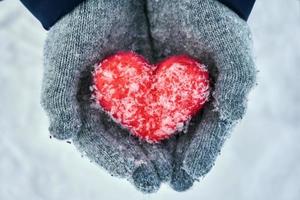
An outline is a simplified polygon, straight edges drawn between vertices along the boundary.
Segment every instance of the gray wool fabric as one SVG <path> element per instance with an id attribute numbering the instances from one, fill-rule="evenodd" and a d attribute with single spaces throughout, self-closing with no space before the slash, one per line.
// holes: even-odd
<path id="1" fill-rule="evenodd" d="M 175 191 L 183 191 L 191 187 L 194 181 L 205 175 L 211 169 L 218 154 L 229 133 L 237 122 L 244 115 L 247 95 L 255 82 L 255 69 L 251 51 L 251 39 L 247 24 L 234 13 L 216 0 L 172 0 L 168 1 L 146 0 L 111 1 L 107 0 L 86 0 L 54 25 L 49 31 L 44 50 L 44 73 L 41 102 L 48 115 L 50 122 L 49 132 L 57 139 L 71 139 L 80 152 L 92 161 L 106 170 L 113 176 L 125 178 L 131 182 L 136 188 L 145 193 L 154 192 L 159 189 L 161 182 L 168 182 Z M 117 124 L 105 113 L 97 107 L 91 98 L 90 86 L 92 82 L 91 72 L 95 64 L 106 56 L 114 53 L 120 50 L 132 50 L 144 56 L 149 60 L 153 62 L 174 54 L 188 54 L 202 61 L 209 69 L 212 80 L 212 97 L 203 110 L 193 117 L 188 127 L 188 133 L 183 133 L 157 144 L 150 144 L 133 137 L 128 131 Z"/>

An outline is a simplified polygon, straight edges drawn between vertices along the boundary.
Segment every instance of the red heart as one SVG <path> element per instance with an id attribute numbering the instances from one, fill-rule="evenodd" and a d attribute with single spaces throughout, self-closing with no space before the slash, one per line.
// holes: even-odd
<path id="1" fill-rule="evenodd" d="M 109 113 L 112 118 L 131 131 L 135 135 L 149 142 L 156 142 L 168 138 L 177 131 L 182 130 L 184 124 L 189 121 L 194 114 L 201 109 L 204 103 L 208 100 L 209 94 L 209 74 L 205 67 L 194 59 L 186 55 L 179 55 L 170 57 L 154 65 L 149 64 L 143 57 L 133 52 L 120 52 L 103 59 L 97 66 L 93 75 L 94 87 L 94 93 L 96 100 L 105 111 Z"/>

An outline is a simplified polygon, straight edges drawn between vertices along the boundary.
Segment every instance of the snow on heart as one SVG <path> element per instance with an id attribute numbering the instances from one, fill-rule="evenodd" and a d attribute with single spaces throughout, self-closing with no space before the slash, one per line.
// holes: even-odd
<path id="1" fill-rule="evenodd" d="M 97 65 L 93 74 L 93 79 L 94 97 L 99 105 L 117 122 L 127 129 L 134 135 L 151 143 L 160 141 L 168 138 L 176 132 L 179 132 L 183 127 L 203 106 L 209 97 L 209 75 L 206 67 L 193 58 L 186 55 L 176 55 L 165 59 L 157 64 L 152 65 L 145 59 L 141 56 L 131 51 L 127 52 L 119 52 L 104 59 Z"/>

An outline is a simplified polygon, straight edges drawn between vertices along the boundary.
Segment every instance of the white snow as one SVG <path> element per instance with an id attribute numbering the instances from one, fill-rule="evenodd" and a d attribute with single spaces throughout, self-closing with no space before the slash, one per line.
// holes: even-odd
<path id="1" fill-rule="evenodd" d="M 104 77 L 108 79 L 108 80 L 112 80 L 113 78 L 113 73 L 109 71 L 104 71 L 102 72 L 104 76 Z"/>
<path id="2" fill-rule="evenodd" d="M 178 193 L 164 185 L 158 193 L 153 195 L 143 195 L 136 191 L 127 181 L 112 177 L 87 160 L 82 158 L 72 145 L 49 138 L 47 129 L 48 125 L 46 116 L 39 103 L 42 72 L 42 46 L 46 34 L 32 16 L 20 4 L 18 0 L 7 0 L 0 3 L 0 83 L 1 87 L 0 100 L 0 200 L 54 200 L 70 199 L 74 200 L 123 199 L 125 194 L 127 199 L 152 199 L 177 200 L 181 199 L 234 200 L 264 200 L 268 199 L 277 200 L 300 200 L 300 142 L 300 86 L 298 82 L 300 71 L 300 8 L 299 1 L 293 0 L 280 1 L 268 0 L 258 0 L 249 21 L 253 33 L 256 62 L 260 72 L 258 78 L 259 84 L 250 95 L 247 115 L 234 132 L 224 148 L 213 170 L 190 190 L 183 193 Z"/>
<path id="3" fill-rule="evenodd" d="M 135 83 L 133 83 L 129 85 L 129 88 L 130 92 L 137 92 L 139 89 L 139 85 Z"/>

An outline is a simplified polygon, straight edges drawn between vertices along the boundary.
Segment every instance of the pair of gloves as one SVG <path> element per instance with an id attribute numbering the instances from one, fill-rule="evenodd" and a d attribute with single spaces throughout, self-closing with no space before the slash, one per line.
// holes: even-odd
<path id="1" fill-rule="evenodd" d="M 92 161 L 108 171 L 111 175 L 127 179 L 141 191 L 147 193 L 154 192 L 158 190 L 162 182 L 167 182 L 175 191 L 183 191 L 191 187 L 195 181 L 209 172 L 233 126 L 242 118 L 245 112 L 247 94 L 255 83 L 256 72 L 251 51 L 251 42 L 250 33 L 246 22 L 231 10 L 216 0 L 190 0 L 186 1 L 178 0 L 86 0 L 57 22 L 49 31 L 44 48 L 44 73 L 41 102 L 50 119 L 50 133 L 56 138 L 64 140 L 71 139 L 77 148 Z M 151 144 L 139 140 L 113 121 L 102 111 L 92 105 L 90 86 L 92 82 L 91 72 L 94 65 L 108 55 L 115 53 L 120 50 L 132 50 L 144 56 L 153 63 L 168 56 L 178 54 L 187 54 L 198 59 L 208 67 L 212 81 L 212 94 L 209 101 L 201 112 L 192 118 L 186 134 L 183 133 L 157 144 Z"/>

